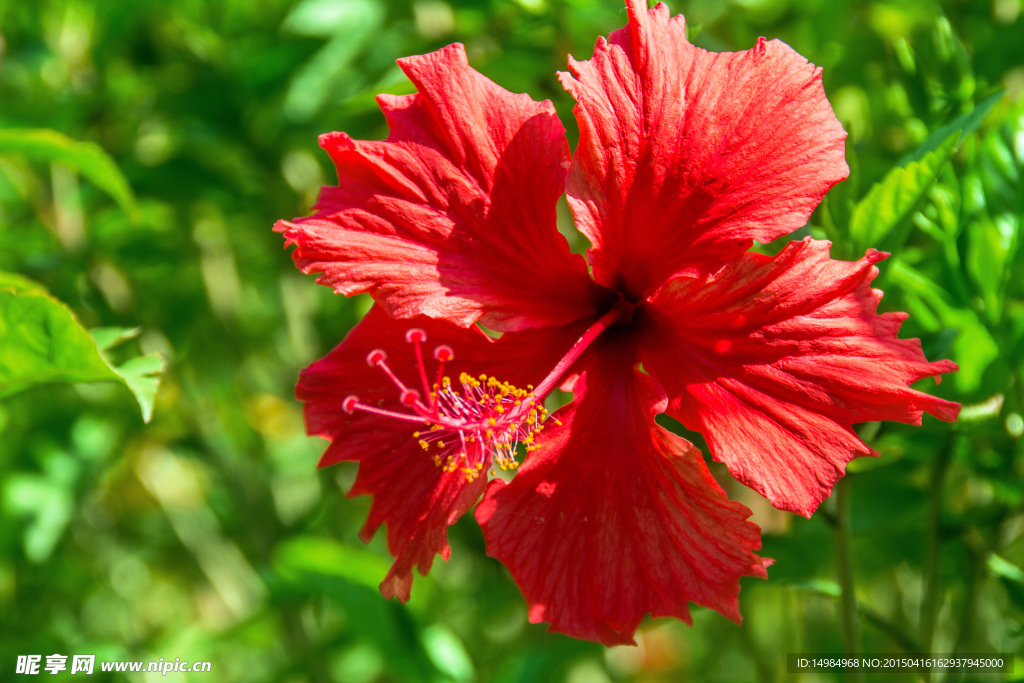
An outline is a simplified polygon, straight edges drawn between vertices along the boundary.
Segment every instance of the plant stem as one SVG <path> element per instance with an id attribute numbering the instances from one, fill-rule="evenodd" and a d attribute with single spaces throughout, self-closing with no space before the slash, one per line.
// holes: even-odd
<path id="1" fill-rule="evenodd" d="M 933 651 L 939 594 L 939 567 L 941 559 L 941 541 L 944 489 L 951 455 L 949 446 L 941 449 L 933 464 L 930 476 L 928 530 L 926 541 L 923 587 L 920 621 L 920 643 L 926 655 Z"/>
<path id="2" fill-rule="evenodd" d="M 775 679 L 775 673 L 772 667 L 763 655 L 754 640 L 751 630 L 751 616 L 749 611 L 743 623 L 739 630 L 740 638 L 743 646 L 755 669 L 758 683 L 772 683 Z"/>
<path id="3" fill-rule="evenodd" d="M 971 651 L 974 638 L 974 634 L 979 598 L 978 584 L 985 580 L 987 550 L 985 541 L 978 529 L 972 528 L 965 533 L 963 540 L 967 549 L 970 566 L 966 576 L 967 585 L 963 605 L 962 615 L 959 621 L 960 628 L 955 645 L 951 652 L 956 654 Z M 946 680 L 961 681 L 965 678 L 964 672 L 960 672 L 959 676 L 949 675 Z"/>
<path id="4" fill-rule="evenodd" d="M 834 535 L 837 571 L 840 590 L 840 615 L 845 654 L 849 656 L 855 656 L 860 653 L 858 610 L 853 572 L 850 539 L 850 514 L 849 483 L 850 475 L 846 475 L 838 481 L 834 489 L 835 499 L 835 520 Z M 852 670 L 849 674 L 848 680 L 858 683 L 864 679 L 860 671 Z"/>

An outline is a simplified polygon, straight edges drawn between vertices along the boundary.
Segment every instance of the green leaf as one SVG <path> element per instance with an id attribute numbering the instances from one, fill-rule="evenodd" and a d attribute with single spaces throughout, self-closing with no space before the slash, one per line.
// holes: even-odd
<path id="1" fill-rule="evenodd" d="M 51 476 L 47 477 L 31 474 L 18 473 L 6 478 L 2 492 L 4 511 L 11 516 L 29 518 L 24 530 L 23 541 L 26 558 L 39 565 L 49 559 L 73 515 L 75 502 L 73 493 L 67 481 L 63 482 Z"/>
<path id="2" fill-rule="evenodd" d="M 790 582 L 788 585 L 797 590 L 803 590 L 834 598 L 838 598 L 841 594 L 841 590 L 838 584 L 834 581 L 826 579 L 815 578 L 801 581 Z"/>
<path id="3" fill-rule="evenodd" d="M 127 180 L 110 156 L 96 143 L 76 141 L 54 130 L 42 129 L 9 129 L 0 131 L 0 154 L 17 153 L 38 161 L 61 163 L 73 169 L 107 193 L 133 216 L 136 211 L 135 199 Z"/>
<path id="4" fill-rule="evenodd" d="M 368 550 L 319 537 L 301 536 L 286 540 L 275 548 L 273 566 L 283 579 L 296 586 L 325 593 L 340 605 L 347 614 L 358 615 L 361 637 L 373 642 L 381 651 L 395 675 L 395 681 L 438 681 L 434 658 L 440 659 L 457 671 L 464 671 L 463 663 L 458 661 L 457 647 L 442 634 L 432 642 L 428 637 L 427 642 L 440 648 L 431 655 L 426 651 L 424 641 L 416 634 L 419 630 L 409 613 L 409 607 L 381 599 L 378 586 L 392 565 L 388 560 Z M 431 583 L 419 578 L 417 590 L 420 594 Z"/>
<path id="5" fill-rule="evenodd" d="M 90 333 L 100 353 L 112 368 L 134 394 L 142 412 L 144 421 L 148 423 L 151 419 L 155 396 L 159 383 L 159 376 L 165 370 L 166 362 L 158 352 L 132 358 L 117 367 L 107 358 L 106 352 L 123 342 L 137 337 L 142 328 L 110 328 L 94 328 Z"/>
<path id="6" fill-rule="evenodd" d="M 868 246 L 876 246 L 907 218 L 926 194 L 944 165 L 948 162 L 956 148 L 960 133 L 954 131 L 938 149 L 925 155 L 922 159 L 890 171 L 882 181 L 874 185 L 868 193 L 854 208 L 849 231 L 857 253 L 862 253 Z"/>
<path id="7" fill-rule="evenodd" d="M 142 328 L 129 328 L 107 327 L 105 328 L 93 328 L 89 332 L 100 352 L 105 352 L 123 342 L 137 337 Z"/>
<path id="8" fill-rule="evenodd" d="M 379 5 L 369 0 L 304 0 L 292 9 L 282 26 L 285 30 L 303 35 L 310 35 L 331 38 L 324 46 L 296 71 L 290 82 L 283 107 L 287 117 L 297 121 L 307 121 L 323 106 L 333 100 L 339 101 L 357 93 L 362 76 L 352 65 L 370 39 L 380 39 L 380 27 L 384 14 Z"/>
<path id="9" fill-rule="evenodd" d="M 998 555 L 991 553 L 987 559 L 987 565 L 990 572 L 1000 579 L 1010 598 L 1018 608 L 1024 609 L 1024 570 Z"/>
<path id="10" fill-rule="evenodd" d="M 961 138 L 966 138 L 977 130 L 984 119 L 996 104 L 1005 94 L 1005 90 L 1001 89 L 977 103 L 972 111 L 960 116 L 950 123 L 937 129 L 914 151 L 900 160 L 900 167 L 912 162 L 921 160 L 925 156 L 939 148 L 951 136 L 957 132 L 961 133 Z"/>
<path id="11" fill-rule="evenodd" d="M 378 7 L 368 0 L 304 0 L 292 8 L 282 25 L 283 30 L 300 35 L 320 37 L 329 37 L 342 32 L 349 32 L 364 24 L 376 24 L 380 12 Z"/>
<path id="12" fill-rule="evenodd" d="M 475 678 L 475 674 L 472 661 L 463 644 L 456 634 L 438 623 L 423 630 L 421 637 L 424 647 L 431 660 L 438 669 L 459 683 L 471 681 Z"/>
<path id="13" fill-rule="evenodd" d="M 890 263 L 887 273 L 890 282 L 903 290 L 908 306 L 908 312 L 917 319 L 934 318 L 943 328 L 955 331 L 956 337 L 950 351 L 951 359 L 958 363 L 960 367 L 951 380 L 960 392 L 969 393 L 979 388 L 984 374 L 989 365 L 999 357 L 999 348 L 987 328 L 973 309 L 957 306 L 952 303 L 953 297 L 936 282 L 898 258 L 894 258 Z"/>
<path id="14" fill-rule="evenodd" d="M 364 549 L 335 542 L 329 539 L 308 536 L 291 539 L 277 548 L 276 556 L 278 570 L 287 573 L 299 571 L 338 577 L 377 591 L 379 584 L 390 569 L 390 563 L 384 558 Z"/>
<path id="15" fill-rule="evenodd" d="M 45 294 L 37 292 L 17 292 L 0 290 L 0 397 L 10 396 L 37 384 L 56 381 L 83 382 L 121 381 L 120 377 L 113 371 L 100 355 L 91 337 L 64 305 Z"/>
<path id="16" fill-rule="evenodd" d="M 997 323 L 1002 313 L 1001 289 L 1008 275 L 1007 268 L 1015 245 L 1017 229 L 1014 216 L 1000 216 L 997 221 L 991 221 L 984 215 L 971 222 L 968 228 L 968 245 L 965 266 L 981 296 L 986 317 Z"/>
<path id="17" fill-rule="evenodd" d="M 0 271 L 0 290 L 5 290 L 20 293 L 37 293 L 46 294 L 46 290 L 42 285 L 20 275 L 12 273 Z"/>
<path id="18" fill-rule="evenodd" d="M 36 385 L 51 382 L 121 382 L 131 391 L 139 404 L 145 422 L 150 420 L 159 377 L 164 368 L 164 360 L 157 354 L 135 357 L 119 366 L 113 366 L 101 352 L 134 335 L 136 331 L 117 328 L 101 328 L 98 332 L 98 341 L 85 330 L 66 306 L 48 295 L 30 281 L 3 272 L 0 276 L 0 283 L 13 283 L 11 288 L 0 291 L 0 398 L 12 395 Z M 13 289 L 20 284 L 21 290 Z"/>
<path id="19" fill-rule="evenodd" d="M 165 360 L 158 352 L 136 357 L 130 359 L 119 366 L 111 366 L 134 395 L 140 407 L 144 422 L 148 423 L 151 420 L 156 392 L 158 388 L 160 377 L 166 366 Z"/>

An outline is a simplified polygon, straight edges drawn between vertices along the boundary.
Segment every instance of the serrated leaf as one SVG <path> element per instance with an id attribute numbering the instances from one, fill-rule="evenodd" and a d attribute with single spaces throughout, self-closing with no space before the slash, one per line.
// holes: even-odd
<path id="1" fill-rule="evenodd" d="M 38 161 L 56 162 L 70 167 L 108 194 L 130 214 L 134 215 L 136 211 L 135 199 L 127 180 L 111 157 L 96 143 L 77 141 L 57 131 L 46 129 L 9 129 L 0 131 L 0 154 L 17 153 Z"/>
<path id="2" fill-rule="evenodd" d="M 137 327 L 133 328 L 105 327 L 107 328 L 93 328 L 89 332 L 100 351 L 104 352 L 116 346 L 125 341 L 137 337 L 142 329 Z"/>
<path id="3" fill-rule="evenodd" d="M 84 382 L 122 381 L 100 355 L 91 337 L 64 305 L 45 294 L 37 292 L 18 292 L 0 290 L 0 397 L 10 396 L 37 384 L 57 381 Z"/>
<path id="4" fill-rule="evenodd" d="M 164 361 L 157 353 L 133 358 L 119 366 L 113 366 L 101 352 L 99 347 L 108 348 L 134 335 L 136 331 L 119 328 L 100 328 L 98 341 L 85 330 L 67 307 L 44 292 L 26 285 L 22 290 L 0 288 L 0 399 L 40 384 L 55 382 L 87 383 L 113 381 L 125 385 L 135 396 L 146 422 L 151 418 L 153 403 Z M 20 283 L 15 277 L 0 273 L 0 282 Z M 35 285 L 22 277 L 20 284 Z"/>
<path id="5" fill-rule="evenodd" d="M 914 209 L 924 197 L 944 165 L 948 162 L 956 148 L 960 133 L 954 131 L 936 151 L 925 155 L 922 159 L 890 171 L 883 180 L 875 184 L 868 193 L 854 208 L 849 233 L 857 253 L 862 253 L 867 247 L 879 245 Z"/>
<path id="6" fill-rule="evenodd" d="M 159 384 L 160 376 L 165 368 L 166 362 L 158 352 L 132 358 L 113 369 L 121 378 L 134 395 L 140 407 L 144 422 L 148 423 L 151 419 L 155 397 Z"/>
<path id="7" fill-rule="evenodd" d="M 0 271 L 0 290 L 4 290 L 22 293 L 34 293 L 47 294 L 46 290 L 42 285 L 20 275 L 13 273 Z"/>

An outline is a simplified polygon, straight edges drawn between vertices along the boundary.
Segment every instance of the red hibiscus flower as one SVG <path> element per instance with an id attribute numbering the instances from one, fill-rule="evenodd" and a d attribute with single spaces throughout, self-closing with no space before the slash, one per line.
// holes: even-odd
<path id="1" fill-rule="evenodd" d="M 530 605 L 530 621 L 549 621 L 553 630 L 609 644 L 628 643 L 646 613 L 690 620 L 688 602 L 708 606 L 737 621 L 740 576 L 767 576 L 757 527 L 746 520 L 750 510 L 726 498 L 694 446 L 654 423 L 662 411 L 705 436 L 714 458 L 779 508 L 810 516 L 854 457 L 874 454 L 851 429 L 858 421 L 891 420 L 920 424 L 923 412 L 955 421 L 959 406 L 909 388 L 914 381 L 957 369 L 951 361 L 927 362 L 917 341 L 896 337 L 904 314 L 875 312 L 882 293 L 869 286 L 884 255 L 872 250 L 856 263 L 831 260 L 827 241 L 792 242 L 774 257 L 747 251 L 754 241 L 767 242 L 803 226 L 828 189 L 847 175 L 843 131 L 825 98 L 819 71 L 782 42 L 760 40 L 748 52 L 712 54 L 687 43 L 683 18 L 629 0 L 629 25 L 597 43 L 592 60 L 571 63 L 561 81 L 575 99 L 581 140 L 572 159 L 552 104 L 505 91 L 469 67 L 461 44 L 399 62 L 419 93 L 378 98 L 391 130 L 388 140 L 368 142 L 331 132 L 320 139 L 338 169 L 339 185 L 323 188 L 313 216 L 279 224 L 299 267 L 345 295 L 369 291 L 377 305 L 336 349 L 301 373 L 297 389 L 309 431 L 332 441 L 320 463 L 360 462 L 352 494 L 374 496 L 364 540 L 384 522 L 394 563 L 380 591 L 408 600 L 414 567 L 426 574 L 437 553 L 448 559 L 447 527 L 474 506 L 491 555 L 506 564 Z M 578 227 L 592 242 L 586 260 L 571 253 L 556 227 L 556 199 L 565 192 Z M 547 417 L 542 399 L 557 385 L 574 393 L 571 403 Z M 512 481 L 487 476 L 493 468 L 516 469 L 519 444 L 529 452 Z M 504 334 L 497 341 L 482 333 L 476 322 Z"/>

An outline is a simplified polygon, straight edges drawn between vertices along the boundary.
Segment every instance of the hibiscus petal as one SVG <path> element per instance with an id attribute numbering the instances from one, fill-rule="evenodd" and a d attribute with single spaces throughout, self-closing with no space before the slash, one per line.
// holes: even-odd
<path id="1" fill-rule="evenodd" d="M 594 244 L 589 256 L 597 281 L 639 296 L 670 275 L 703 262 L 721 262 L 746 250 L 754 239 L 765 243 L 803 226 L 828 189 L 848 175 L 844 154 L 845 133 L 833 113 L 822 88 L 821 71 L 782 42 L 761 40 L 749 51 L 733 53 L 711 53 L 687 43 L 683 16 L 672 17 L 662 3 L 648 11 L 643 0 L 629 0 L 629 25 L 611 34 L 607 42 L 599 37 L 592 60 L 580 62 L 570 59 L 571 74 L 561 73 L 562 83 L 578 102 L 574 110 L 582 133 L 567 181 L 567 193 L 578 227 Z"/>
<path id="2" fill-rule="evenodd" d="M 809 516 L 828 495 L 852 458 L 874 454 L 851 429 L 855 423 L 885 419 L 920 425 L 923 411 L 950 422 L 956 419 L 960 405 L 908 388 L 917 380 L 958 369 L 952 361 L 927 362 L 916 339 L 902 340 L 897 337 L 905 313 L 876 314 L 882 292 L 869 286 L 879 270 L 873 265 L 887 256 L 872 249 L 857 263 L 829 259 L 830 243 L 808 239 L 790 244 L 774 257 L 748 252 L 710 276 L 675 278 L 656 294 L 648 311 L 642 356 L 645 366 L 669 394 L 669 413 L 690 429 L 703 433 L 716 460 L 724 462 L 736 478 L 766 496 L 777 507 Z"/>
<path id="3" fill-rule="evenodd" d="M 445 365 L 447 377 L 466 371 L 474 375 L 485 372 L 521 387 L 540 381 L 580 334 L 578 326 L 510 333 L 496 342 L 475 328 L 465 329 L 425 317 L 395 321 L 375 306 L 336 348 L 301 373 L 295 394 L 303 402 L 307 433 L 328 438 L 331 442 L 319 464 L 324 467 L 342 461 L 359 461 L 358 475 L 348 495 L 373 495 L 373 504 L 360 536 L 368 542 L 383 522 L 387 524 L 388 548 L 396 561 L 381 586 L 383 596 L 409 600 L 414 566 L 425 576 L 437 553 L 447 560 L 450 552 L 445 530 L 474 505 L 487 485 L 483 476 L 469 483 L 460 471 L 444 473 L 421 448 L 412 433 L 424 426 L 360 411 L 348 415 L 340 406 L 348 395 L 358 395 L 360 403 L 407 414 L 400 403 L 398 390 L 379 368 L 367 366 L 367 354 L 381 348 L 387 353 L 387 365 L 412 389 L 421 385 L 414 347 L 403 339 L 409 327 L 422 328 L 427 334 L 426 352 L 443 343 L 454 349 L 455 359 Z"/>
<path id="4" fill-rule="evenodd" d="M 489 554 L 506 564 L 529 604 L 529 620 L 550 622 L 552 630 L 610 645 L 633 643 L 632 636 L 644 615 L 673 616 L 692 624 L 688 605 L 690 601 L 715 609 L 738 623 L 739 576 L 750 575 L 765 578 L 768 561 L 753 554 L 760 546 L 759 528 L 745 520 L 751 512 L 739 503 L 728 501 L 694 446 L 654 424 L 653 416 L 664 409 L 665 396 L 655 384 L 629 366 L 630 355 L 606 350 L 576 383 L 574 402 L 555 415 L 562 424 L 548 426 L 542 434 L 541 447 L 529 457 L 510 484 L 493 480 L 475 515 L 483 527 Z"/>
<path id="5" fill-rule="evenodd" d="M 556 227 L 556 199 L 562 194 L 569 161 L 564 130 L 550 101 L 536 102 L 524 94 L 511 94 L 469 67 L 463 47 L 457 43 L 430 54 L 399 60 L 399 64 L 420 92 L 409 96 L 380 95 L 378 100 L 392 131 L 386 141 L 355 141 L 342 132 L 321 136 L 321 144 L 335 162 L 340 184 L 323 188 L 312 216 L 276 224 L 289 243 L 297 245 L 292 258 L 305 273 L 323 272 L 317 281 L 347 295 L 368 291 L 394 317 L 408 318 L 422 313 L 467 327 L 479 319 L 493 329 L 505 331 L 578 319 L 593 313 L 596 288 L 581 257 L 572 254 Z"/>

